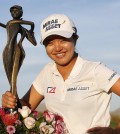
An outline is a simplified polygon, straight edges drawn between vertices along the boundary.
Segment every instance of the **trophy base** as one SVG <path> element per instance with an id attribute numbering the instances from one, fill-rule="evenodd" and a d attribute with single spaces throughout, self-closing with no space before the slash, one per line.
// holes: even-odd
<path id="1" fill-rule="evenodd" d="M 14 109 L 8 109 L 9 114 L 10 113 L 12 113 L 16 110 Z"/>
<path id="2" fill-rule="evenodd" d="M 16 107 L 15 109 L 9 108 L 5 108 L 5 112 L 8 113 L 12 114 L 13 113 L 16 111 Z"/>

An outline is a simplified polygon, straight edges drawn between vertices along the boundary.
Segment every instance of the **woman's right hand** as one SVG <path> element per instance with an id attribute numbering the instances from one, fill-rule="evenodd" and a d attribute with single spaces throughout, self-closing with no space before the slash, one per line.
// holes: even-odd
<path id="1" fill-rule="evenodd" d="M 2 96 L 2 107 L 5 108 L 15 108 L 17 105 L 17 99 L 10 91 L 6 91 Z"/>

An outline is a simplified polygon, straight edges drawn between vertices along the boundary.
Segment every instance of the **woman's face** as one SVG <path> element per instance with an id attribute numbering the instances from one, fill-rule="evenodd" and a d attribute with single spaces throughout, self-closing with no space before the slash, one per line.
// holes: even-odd
<path id="1" fill-rule="evenodd" d="M 57 65 L 62 66 L 68 65 L 72 60 L 73 58 L 75 47 L 75 46 L 73 38 L 69 38 L 69 39 L 59 36 L 55 35 L 53 35 L 49 37 L 44 41 L 45 48 L 46 46 L 46 51 L 49 57 L 53 60 L 54 60 Z"/>
<path id="2" fill-rule="evenodd" d="M 11 14 L 14 19 L 19 19 L 21 16 L 21 12 L 18 8 L 14 8 L 11 10 Z"/>

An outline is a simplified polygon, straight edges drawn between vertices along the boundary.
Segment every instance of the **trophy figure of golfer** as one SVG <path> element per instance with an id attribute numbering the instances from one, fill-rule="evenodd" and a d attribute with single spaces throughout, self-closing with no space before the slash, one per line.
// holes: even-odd
<path id="1" fill-rule="evenodd" d="M 23 13 L 22 7 L 18 5 L 15 5 L 10 8 L 11 17 L 12 15 L 13 19 L 7 22 L 7 24 L 0 23 L 0 26 L 4 28 L 6 28 L 7 34 L 7 42 L 5 47 L 3 51 L 3 61 L 4 67 L 6 74 L 7 77 L 10 85 L 10 92 L 14 95 L 16 95 L 17 85 L 17 79 L 18 73 L 25 57 L 25 52 L 22 46 L 22 43 L 25 37 L 34 45 L 36 45 L 37 44 L 34 36 L 34 23 L 30 21 L 23 20 L 21 17 L 22 17 Z M 30 30 L 28 30 L 24 27 L 21 25 L 30 25 Z M 19 33 L 21 36 L 19 40 L 18 41 L 17 37 Z M 15 110 L 13 109 L 7 109 L 11 112 L 13 112 Z M 21 107 L 19 102 L 17 107 Z"/>

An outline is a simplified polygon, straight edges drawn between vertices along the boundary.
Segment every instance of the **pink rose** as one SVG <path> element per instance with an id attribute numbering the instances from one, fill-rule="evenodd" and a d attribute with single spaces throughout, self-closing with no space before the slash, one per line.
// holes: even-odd
<path id="1" fill-rule="evenodd" d="M 58 120 L 55 125 L 56 131 L 56 133 L 54 134 L 62 134 L 64 130 L 64 127 L 63 122 L 61 122 Z"/>
<path id="2" fill-rule="evenodd" d="M 34 110 L 33 112 L 32 110 L 32 113 L 35 119 L 37 119 L 39 116 L 39 112 Z"/>
<path id="3" fill-rule="evenodd" d="M 14 134 L 15 132 L 15 127 L 10 125 L 8 125 L 6 129 L 8 133 L 9 134 Z"/>
<path id="4" fill-rule="evenodd" d="M 19 120 L 17 120 L 16 119 L 15 124 L 21 126 L 22 124 L 23 123 Z"/>
<path id="5" fill-rule="evenodd" d="M 45 112 L 43 114 L 46 120 L 46 121 L 50 122 L 54 120 L 55 114 L 51 112 L 47 111 L 43 111 Z"/>
<path id="6" fill-rule="evenodd" d="M 29 129 L 32 129 L 35 125 L 35 119 L 31 117 L 28 117 L 24 119 L 25 126 Z"/>
<path id="7" fill-rule="evenodd" d="M 54 123 L 55 129 L 55 131 L 56 129 L 55 134 L 69 134 L 68 130 L 67 130 L 66 126 L 62 117 L 58 115 L 56 115 L 55 120 L 57 122 Z"/>
<path id="8" fill-rule="evenodd" d="M 52 134 L 54 132 L 54 128 L 50 125 L 46 125 L 46 122 L 42 122 L 39 127 L 40 131 L 40 132 L 44 132 L 44 134 Z"/>

